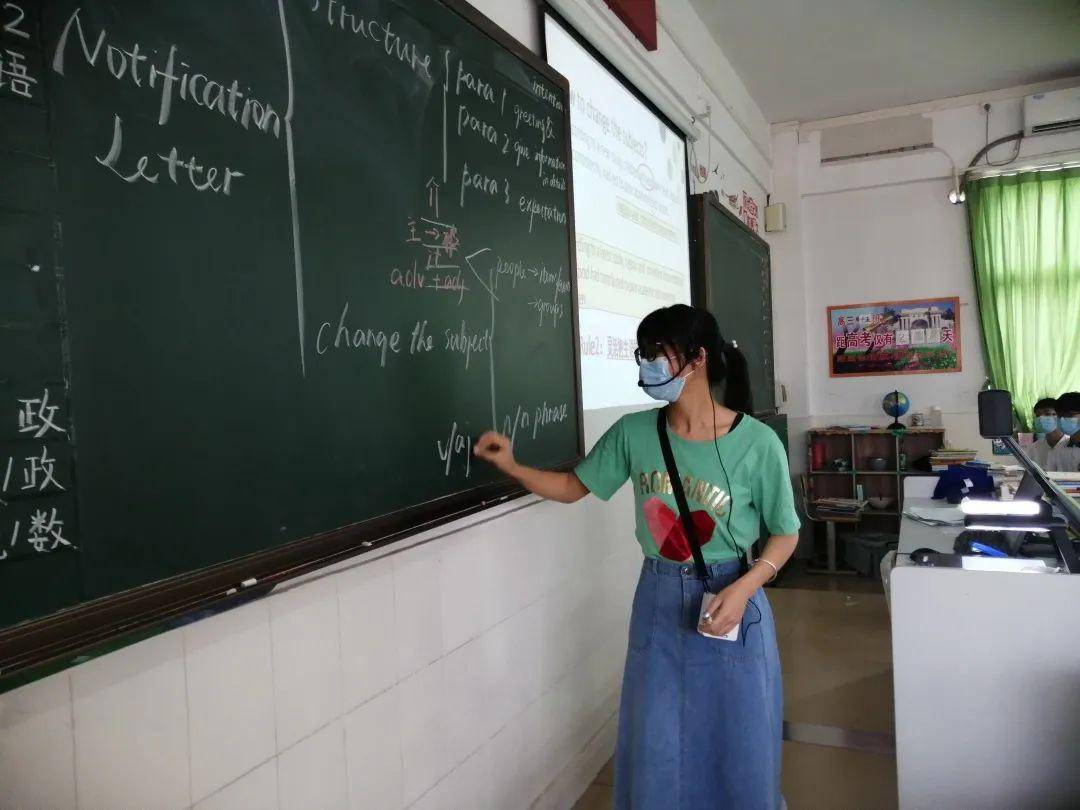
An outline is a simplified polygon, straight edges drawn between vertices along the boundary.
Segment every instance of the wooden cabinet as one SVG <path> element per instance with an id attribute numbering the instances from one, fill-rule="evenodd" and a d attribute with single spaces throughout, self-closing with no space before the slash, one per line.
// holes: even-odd
<path id="1" fill-rule="evenodd" d="M 911 428 L 899 434 L 886 429 L 856 430 L 836 428 L 810 430 L 807 435 L 809 497 L 811 501 L 827 497 L 855 498 L 861 485 L 865 500 L 881 499 L 863 512 L 863 521 L 873 524 L 864 526 L 864 530 L 899 533 L 899 517 L 903 508 L 903 479 L 908 476 L 933 474 L 913 469 L 913 465 L 944 445 L 944 430 L 939 428 Z"/>

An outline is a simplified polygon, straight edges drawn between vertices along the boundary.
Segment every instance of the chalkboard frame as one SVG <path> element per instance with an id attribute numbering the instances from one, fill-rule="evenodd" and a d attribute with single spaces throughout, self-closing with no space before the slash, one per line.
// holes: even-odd
<path id="1" fill-rule="evenodd" d="M 707 216 L 710 209 L 721 215 L 736 226 L 741 233 L 764 250 L 769 265 L 771 294 L 771 252 L 769 243 L 753 230 L 720 201 L 715 190 L 692 195 L 690 208 L 691 216 L 691 230 L 692 294 L 697 306 L 711 310 L 711 302 L 709 294 L 710 248 L 707 232 Z M 773 407 L 755 410 L 753 416 L 762 420 L 775 416 L 780 412 L 773 394 Z M 773 384 L 775 388 L 775 348 L 770 336 L 767 349 L 771 360 Z M 767 304 L 770 320 L 772 317 L 771 296 Z"/>
<path id="2" fill-rule="evenodd" d="M 473 488 L 395 512 L 294 541 L 287 544 L 99 598 L 0 630 L 0 693 L 167 629 L 198 613 L 199 618 L 229 609 L 238 603 L 269 592 L 279 584 L 353 557 L 381 550 L 394 543 L 529 494 L 515 482 L 506 480 Z M 572 160 L 569 81 L 540 57 L 464 0 L 437 0 L 494 42 L 561 89 L 564 98 L 563 115 L 566 149 L 566 190 L 573 374 L 575 415 L 577 419 L 577 451 L 574 459 L 552 469 L 570 472 L 584 455 L 584 423 L 582 403 Z"/>

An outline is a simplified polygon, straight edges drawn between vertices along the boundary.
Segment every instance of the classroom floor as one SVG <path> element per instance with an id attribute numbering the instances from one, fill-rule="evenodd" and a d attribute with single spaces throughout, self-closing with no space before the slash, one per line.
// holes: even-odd
<path id="1" fill-rule="evenodd" d="M 785 726 L 783 792 L 790 810 L 833 810 L 837 808 L 872 808 L 879 810 L 898 807 L 893 733 L 894 727 L 890 622 L 880 583 L 859 577 L 810 575 L 796 563 L 786 574 L 781 587 L 768 591 L 776 618 L 785 687 Z M 612 807 L 612 766 L 608 762 L 573 810 L 598 810 Z"/>

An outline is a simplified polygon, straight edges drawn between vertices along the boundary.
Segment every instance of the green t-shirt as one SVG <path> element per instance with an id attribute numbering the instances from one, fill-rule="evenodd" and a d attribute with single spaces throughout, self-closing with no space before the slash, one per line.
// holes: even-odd
<path id="1" fill-rule="evenodd" d="M 792 535 L 799 531 L 800 520 L 795 510 L 786 453 L 780 439 L 770 427 L 745 415 L 734 430 L 716 440 L 692 441 L 680 437 L 668 427 L 672 449 L 706 562 L 718 562 L 736 558 L 759 538 L 762 521 L 771 535 Z M 656 429 L 657 411 L 653 409 L 622 416 L 601 438 L 575 470 L 577 476 L 592 493 L 607 501 L 629 478 L 635 489 L 636 536 L 645 555 L 684 562 L 693 558 L 672 491 Z"/>

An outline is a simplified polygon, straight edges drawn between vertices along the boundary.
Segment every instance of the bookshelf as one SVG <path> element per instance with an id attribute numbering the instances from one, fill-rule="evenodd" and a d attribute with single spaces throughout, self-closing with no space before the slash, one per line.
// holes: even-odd
<path id="1" fill-rule="evenodd" d="M 898 435 L 885 428 L 858 430 L 843 428 L 827 428 L 808 430 L 807 439 L 809 497 L 812 502 L 820 497 L 855 498 L 858 487 L 862 486 L 864 499 L 885 498 L 890 502 L 882 508 L 866 508 L 861 516 L 870 531 L 898 534 L 900 517 L 903 509 L 903 480 L 909 476 L 935 474 L 913 470 L 912 464 L 945 446 L 945 431 L 941 428 L 910 428 Z M 873 459 L 884 459 L 884 469 L 874 469 Z"/>

